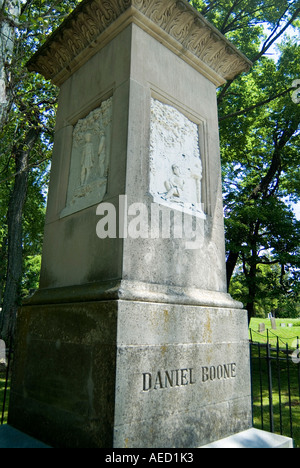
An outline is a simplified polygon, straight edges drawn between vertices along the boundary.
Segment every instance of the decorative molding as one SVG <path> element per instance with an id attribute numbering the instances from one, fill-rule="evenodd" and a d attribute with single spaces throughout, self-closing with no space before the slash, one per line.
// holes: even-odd
<path id="1" fill-rule="evenodd" d="M 125 27 L 131 23 L 139 24 L 156 37 L 161 33 L 164 37 L 164 44 L 170 40 L 171 48 L 183 58 L 187 57 L 190 62 L 199 62 L 218 76 L 214 79 L 221 84 L 243 72 L 247 72 L 251 67 L 251 62 L 240 52 L 212 25 L 185 0 L 83 0 L 73 12 L 63 23 L 47 40 L 28 63 L 28 70 L 40 73 L 47 79 L 51 79 L 55 84 L 60 85 L 80 66 L 100 49 L 120 31 L 120 27 Z"/>

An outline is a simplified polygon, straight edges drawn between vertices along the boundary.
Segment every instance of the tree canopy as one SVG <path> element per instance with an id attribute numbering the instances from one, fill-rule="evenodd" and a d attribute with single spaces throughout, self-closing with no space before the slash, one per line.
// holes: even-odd
<path id="1" fill-rule="evenodd" d="M 54 129 L 57 89 L 42 77 L 27 71 L 26 63 L 38 47 L 43 43 L 45 39 L 75 7 L 78 2 L 74 1 L 14 0 L 0 0 L 0 129 L 1 146 L 0 151 L 0 217 L 2 222 L 0 232 L 0 302 L 2 306 L 0 325 L 0 336 L 6 340 L 12 335 L 17 309 L 24 294 L 37 287 L 39 274 L 39 265 L 42 241 L 48 178 Z"/>
<path id="2" fill-rule="evenodd" d="M 299 224 L 292 207 L 299 202 L 299 181 L 300 107 L 294 89 L 300 76 L 299 20 L 300 14 L 300 2 L 284 0 L 251 0 L 209 1 L 197 0 L 192 3 L 230 40 L 252 60 L 253 64 L 251 71 L 224 85 L 218 92 L 220 126 L 227 256 L 227 277 L 229 290 L 236 299 L 242 300 L 249 312 L 249 319 L 257 313 L 265 316 L 268 312 L 299 314 Z"/>
<path id="3" fill-rule="evenodd" d="M 211 22 L 253 62 L 253 70 L 227 83 L 218 90 L 222 164 L 224 188 L 224 208 L 226 223 L 227 273 L 229 288 L 234 297 L 243 301 L 251 316 L 272 311 L 295 314 L 299 312 L 299 222 L 294 215 L 293 204 L 300 203 L 299 146 L 300 109 L 294 83 L 300 79 L 299 17 L 300 0 L 192 0 L 191 4 Z M 75 0 L 0 0 L 0 226 L 0 302 L 2 309 L 0 324 L 0 336 L 6 340 L 12 334 L 17 308 L 22 298 L 38 285 L 44 219 L 58 89 L 38 75 L 27 71 L 26 62 L 47 37 L 80 2 Z"/>

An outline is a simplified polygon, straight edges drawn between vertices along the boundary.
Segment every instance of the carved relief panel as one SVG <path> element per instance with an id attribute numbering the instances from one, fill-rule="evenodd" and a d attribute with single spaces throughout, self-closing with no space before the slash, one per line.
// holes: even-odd
<path id="1" fill-rule="evenodd" d="M 168 206 L 173 209 L 180 210 L 198 217 L 205 218 L 203 198 L 202 194 L 203 190 L 202 186 L 203 182 L 203 168 L 200 151 L 199 136 L 199 130 L 198 125 L 190 120 L 175 108 L 169 105 L 152 98 L 151 103 L 151 125 L 150 148 L 150 192 L 153 198 L 154 202 Z"/>
<path id="2" fill-rule="evenodd" d="M 99 108 L 93 111 L 86 117 L 78 121 L 73 130 L 73 140 L 67 199 L 66 208 L 61 212 L 61 217 L 68 215 L 86 208 L 102 201 L 107 191 L 110 151 L 112 112 L 112 98 L 103 102 Z"/>

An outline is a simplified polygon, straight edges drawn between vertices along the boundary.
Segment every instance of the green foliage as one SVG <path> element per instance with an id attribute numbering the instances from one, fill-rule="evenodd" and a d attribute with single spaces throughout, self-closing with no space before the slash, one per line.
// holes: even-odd
<path id="1" fill-rule="evenodd" d="M 24 261 L 24 273 L 22 281 L 22 288 L 21 293 L 22 297 L 29 297 L 34 290 L 38 289 L 40 273 L 41 263 L 41 255 L 36 255 L 34 256 L 27 256 Z"/>
<path id="2" fill-rule="evenodd" d="M 291 100 L 293 80 L 300 77 L 300 50 L 298 41 L 300 2 L 285 0 L 191 0 L 191 4 L 220 30 L 231 41 L 254 62 L 252 71 L 223 86 L 218 93 L 226 226 L 226 245 L 229 259 L 232 254 L 237 254 L 237 259 L 231 264 L 237 267 L 231 285 L 232 294 L 261 315 L 274 308 L 294 314 L 299 304 L 299 225 L 292 212 L 291 204 L 299 202 L 300 183 L 299 162 L 300 147 L 299 135 L 300 107 Z M 37 285 L 38 271 L 41 252 L 46 197 L 56 110 L 57 89 L 39 75 L 28 72 L 25 65 L 34 52 L 78 4 L 79 0 L 20 0 L 19 17 L 9 18 L 14 34 L 14 51 L 5 61 L 8 96 L 8 110 L 2 125 L 0 121 L 0 302 L 4 290 L 7 266 L 7 247 L 9 234 L 7 229 L 8 209 L 15 183 L 17 150 L 24 147 L 30 128 L 39 128 L 40 134 L 30 154 L 27 168 L 28 174 L 27 194 L 23 214 L 23 236 L 22 243 L 24 276 L 21 285 L 22 295 L 26 294 Z M 1 22 L 10 17 L 9 10 L 3 9 Z M 276 43 L 278 58 L 270 48 Z M 0 40 L 3 46 L 4 37 L 2 33 Z M 0 56 L 0 69 L 3 64 Z"/>
<path id="3" fill-rule="evenodd" d="M 300 107 L 291 100 L 293 80 L 300 78 L 299 18 L 300 14 L 300 2 L 284 0 L 196 0 L 190 2 L 229 39 L 254 62 L 251 71 L 226 84 L 219 92 L 220 135 L 226 223 L 226 246 L 228 254 L 228 277 L 231 281 L 230 290 L 234 297 L 242 301 L 249 310 L 251 316 L 255 314 L 263 316 L 273 310 L 279 310 L 282 315 L 299 313 L 299 242 L 300 238 L 299 225 L 292 209 L 292 203 L 299 203 L 300 189 L 300 127 Z"/>
<path id="4" fill-rule="evenodd" d="M 39 137 L 31 151 L 27 165 L 28 178 L 26 200 L 22 218 L 23 236 L 22 243 L 24 275 L 21 286 L 22 295 L 37 287 L 44 223 L 46 199 L 54 131 L 57 98 L 58 92 L 57 88 L 38 74 L 27 72 L 26 64 L 34 52 L 45 40 L 47 35 L 51 33 L 75 7 L 80 1 L 68 1 L 21 0 L 20 5 L 19 16 L 11 18 L 8 1 L 4 6 L 3 18 L 0 22 L 0 70 L 4 63 L 3 56 L 6 30 L 4 26 L 6 18 L 10 18 L 10 24 L 15 25 L 12 29 L 14 36 L 14 48 L 12 56 L 5 56 L 5 75 L 7 79 L 7 111 L 0 123 L 0 275 L 0 305 L 3 300 L 7 271 L 9 233 L 8 228 L 8 208 L 13 192 L 17 172 L 16 165 L 16 154 L 21 150 L 26 150 L 26 143 L 30 129 L 39 128 Z"/>
<path id="5" fill-rule="evenodd" d="M 270 264 L 275 263 L 280 266 L 275 275 L 278 284 L 275 289 L 278 300 L 285 302 L 285 297 L 294 296 L 294 306 L 288 299 L 283 311 L 290 307 L 290 313 L 295 314 L 298 292 L 299 262 L 299 224 L 291 208 L 291 202 L 299 203 L 299 143 L 300 107 L 292 102 L 290 91 L 265 105 L 256 108 L 234 118 L 225 119 L 221 126 L 222 153 L 228 252 L 239 252 L 243 267 L 243 274 L 249 290 L 249 280 L 257 282 L 256 295 L 249 299 L 255 302 L 256 312 L 262 314 L 269 311 L 274 290 L 266 291 L 260 299 L 260 288 L 262 283 L 268 284 L 269 278 L 262 279 L 260 265 L 265 262 Z M 285 41 L 278 64 L 266 57 L 256 64 L 249 76 L 243 76 L 231 86 L 232 97 L 228 95 L 222 103 L 221 113 L 231 114 L 233 109 L 247 108 L 258 102 L 283 93 L 296 76 L 300 76 L 300 60 L 299 49 L 289 41 Z M 257 266 L 254 277 L 249 278 L 249 271 L 252 265 Z M 258 189 L 266 182 L 263 190 Z M 244 299 L 245 306 L 250 304 Z"/>
<path id="6" fill-rule="evenodd" d="M 282 287 L 280 283 L 280 267 L 277 265 L 259 265 L 256 278 L 257 292 L 256 290 L 255 307 L 256 317 L 266 318 L 270 312 L 276 317 L 285 318 L 299 318 L 300 310 L 299 293 L 295 295 L 295 291 L 290 289 L 290 293 L 283 294 Z M 230 292 L 233 298 L 246 304 L 248 303 L 249 297 L 249 291 L 246 278 L 241 269 L 236 274 L 231 281 Z M 294 280 L 292 277 L 288 277 L 285 281 L 292 284 L 288 285 L 293 288 Z"/>

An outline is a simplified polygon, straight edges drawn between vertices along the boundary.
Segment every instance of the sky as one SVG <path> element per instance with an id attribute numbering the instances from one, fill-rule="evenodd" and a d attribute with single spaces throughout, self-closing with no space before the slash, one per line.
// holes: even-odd
<path id="1" fill-rule="evenodd" d="M 280 57 L 280 52 L 277 46 L 281 41 L 282 39 L 281 37 L 277 44 L 276 41 L 271 48 L 268 51 L 266 55 L 270 58 L 274 59 L 276 62 Z M 297 203 L 299 204 L 292 204 L 293 209 L 295 213 L 295 215 L 298 221 L 300 221 L 300 202 Z M 295 37 L 295 28 L 291 26 L 287 29 L 286 34 Z M 270 34 L 266 25 L 265 30 L 266 34 Z"/>
<path id="2" fill-rule="evenodd" d="M 293 205 L 293 207 L 297 220 L 300 221 L 300 201 L 297 205 Z"/>

